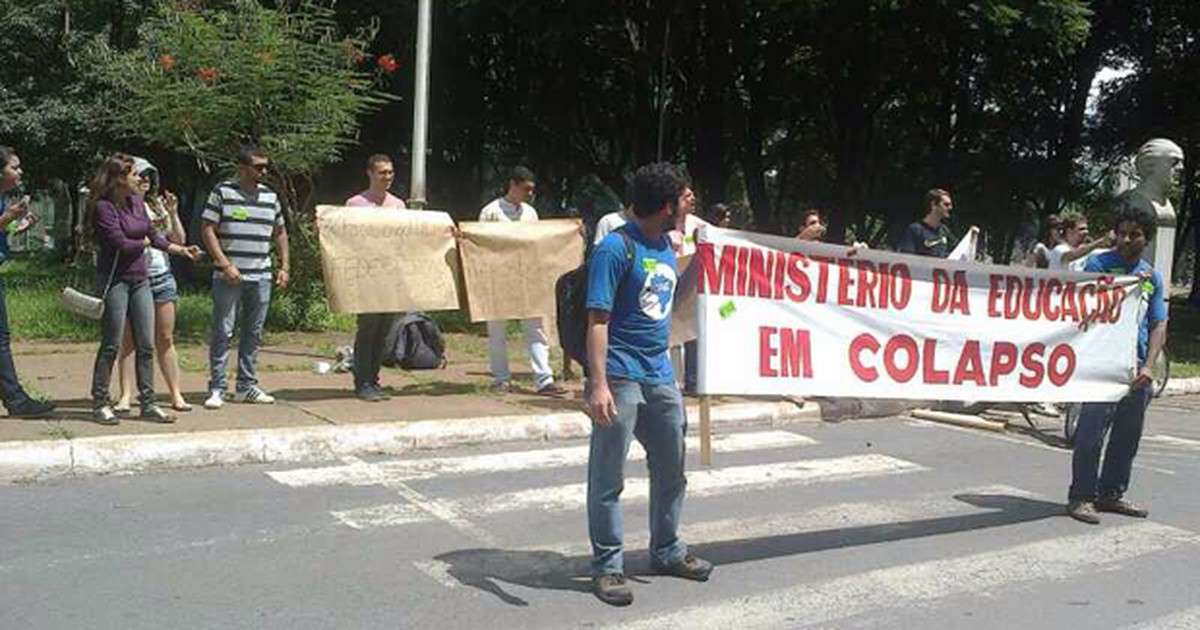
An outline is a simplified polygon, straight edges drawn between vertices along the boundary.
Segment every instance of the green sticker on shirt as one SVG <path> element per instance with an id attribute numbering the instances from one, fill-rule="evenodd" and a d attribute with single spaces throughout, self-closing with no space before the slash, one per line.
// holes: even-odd
<path id="1" fill-rule="evenodd" d="M 727 319 L 733 315 L 737 310 L 735 305 L 733 301 L 728 301 L 719 307 L 719 314 L 722 319 Z"/>
<path id="2" fill-rule="evenodd" d="M 231 212 L 232 217 L 237 220 L 244 221 L 249 218 L 249 212 L 244 208 L 234 208 Z"/>
<path id="3" fill-rule="evenodd" d="M 650 258 L 643 258 L 642 261 L 642 265 L 644 272 L 648 274 L 652 273 L 656 270 L 658 262 L 657 260 Z"/>

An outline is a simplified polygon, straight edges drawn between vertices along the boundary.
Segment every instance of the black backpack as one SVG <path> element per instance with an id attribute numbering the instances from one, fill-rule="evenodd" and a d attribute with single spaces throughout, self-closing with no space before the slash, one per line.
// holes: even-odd
<path id="1" fill-rule="evenodd" d="M 559 345 L 567 356 L 587 370 L 587 300 L 589 261 L 564 274 L 556 281 L 555 290 Z M 632 261 L 634 254 L 634 247 L 632 239 L 623 227 L 613 231 L 620 235 L 624 242 L 627 261 Z M 627 266 L 625 274 L 629 273 Z"/>
<path id="2" fill-rule="evenodd" d="M 394 321 L 385 339 L 384 346 L 386 350 L 382 363 L 389 367 L 399 367 L 410 370 L 421 369 L 436 369 L 446 367 L 445 346 L 438 324 L 423 313 L 410 313 Z"/>

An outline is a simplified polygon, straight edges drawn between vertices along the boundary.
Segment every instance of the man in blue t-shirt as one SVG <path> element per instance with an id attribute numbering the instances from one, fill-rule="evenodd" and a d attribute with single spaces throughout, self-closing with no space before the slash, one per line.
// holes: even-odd
<path id="1" fill-rule="evenodd" d="M 635 436 L 645 448 L 650 474 L 650 555 L 654 571 L 698 581 L 707 580 L 713 565 L 690 554 L 677 533 L 686 483 L 684 471 L 684 410 L 667 351 L 672 301 L 677 282 L 675 258 L 667 233 L 674 225 L 685 180 L 676 168 L 664 162 L 643 166 L 636 172 L 633 185 L 633 219 L 600 242 L 589 261 L 587 354 L 589 371 L 586 392 L 587 413 L 593 421 L 588 469 L 587 506 L 590 538 L 593 551 L 593 585 L 598 599 L 615 606 L 632 604 L 632 592 L 624 576 L 622 509 L 619 500 L 624 484 L 623 470 L 630 441 Z"/>
<path id="2" fill-rule="evenodd" d="M 1140 518 L 1148 517 L 1148 511 L 1124 499 L 1144 425 L 1145 412 L 1151 399 L 1153 378 L 1151 367 L 1164 346 L 1167 332 L 1167 313 L 1163 278 L 1141 258 L 1155 227 L 1155 218 L 1143 210 L 1126 206 L 1116 214 L 1115 249 L 1092 257 L 1084 271 L 1137 276 L 1141 278 L 1138 343 L 1138 371 L 1126 396 L 1116 403 L 1083 403 L 1074 439 L 1073 478 L 1069 491 L 1068 514 L 1074 519 L 1090 524 L 1099 524 L 1099 512 L 1109 512 Z M 1101 468 L 1101 452 L 1110 426 L 1111 432 Z"/>

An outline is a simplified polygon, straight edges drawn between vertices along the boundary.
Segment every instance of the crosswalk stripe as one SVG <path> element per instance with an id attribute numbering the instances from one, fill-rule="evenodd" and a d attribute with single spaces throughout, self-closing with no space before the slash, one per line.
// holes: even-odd
<path id="1" fill-rule="evenodd" d="M 701 470 L 688 473 L 688 497 L 694 498 L 719 495 L 744 490 L 759 490 L 777 487 L 910 473 L 927 470 L 918 464 L 879 454 L 862 455 Z M 446 501 L 456 512 L 476 516 L 532 510 L 545 512 L 578 510 L 586 507 L 586 483 L 577 483 Z M 425 520 L 419 513 L 404 505 L 385 504 L 332 513 L 335 517 L 350 526 L 361 529 L 402 525 Z M 627 478 L 622 496 L 623 501 L 643 501 L 648 498 L 649 484 L 646 478 Z"/>
<path id="2" fill-rule="evenodd" d="M 1162 434 L 1145 436 L 1141 439 L 1144 441 L 1179 447 L 1191 450 L 1200 450 L 1200 440 L 1183 438 Z"/>
<path id="3" fill-rule="evenodd" d="M 736 540 L 759 539 L 874 526 L 898 524 L 920 520 L 926 521 L 962 515 L 994 513 L 1004 507 L 980 507 L 967 502 L 973 496 L 986 500 L 991 497 L 1026 499 L 1045 499 L 1033 493 L 1007 485 L 992 485 L 919 495 L 905 500 L 843 503 L 816 507 L 804 511 L 772 514 L 749 519 L 742 517 L 681 524 L 680 537 L 693 547 Z M 589 576 L 591 550 L 585 531 L 580 530 L 578 540 L 557 544 L 537 544 L 519 548 L 520 552 L 558 555 L 562 563 L 555 567 L 556 571 L 575 576 Z M 450 564 L 434 559 L 414 562 L 414 567 L 440 584 L 454 589 L 462 584 L 451 575 Z M 625 536 L 625 548 L 632 551 L 647 548 L 650 536 L 643 530 Z M 528 567 L 529 575 L 545 570 L 545 566 Z"/>
<path id="4" fill-rule="evenodd" d="M 794 627 L 825 624 L 875 610 L 910 607 L 950 597 L 1032 582 L 1069 579 L 1162 550 L 1200 542 L 1200 537 L 1188 531 L 1152 522 L 1144 522 L 1014 546 L 996 551 L 897 566 L 679 610 L 613 626 L 627 629 L 690 628 L 743 628 Z"/>
<path id="5" fill-rule="evenodd" d="M 1200 627 L 1200 606 L 1197 606 L 1143 622 L 1135 625 L 1126 626 L 1125 630 L 1195 630 Z"/>
<path id="6" fill-rule="evenodd" d="M 415 480 L 447 475 L 485 474 L 587 465 L 589 446 L 581 446 L 454 457 L 445 457 L 391 461 L 373 464 L 370 470 L 352 465 L 297 469 L 285 471 L 270 471 L 265 473 L 279 483 L 294 487 L 345 485 L 378 485 L 383 479 L 398 480 Z M 786 431 L 775 430 L 716 436 L 712 445 L 717 453 L 728 453 L 807 446 L 818 444 L 815 439 Z M 639 442 L 631 444 L 629 458 L 636 461 L 645 459 L 645 453 Z M 686 439 L 688 450 L 699 449 L 698 437 Z"/>
<path id="7" fill-rule="evenodd" d="M 800 511 L 759 515 L 752 519 L 740 517 L 692 523 L 684 522 L 680 527 L 680 537 L 690 545 L 698 545 L 744 539 L 768 538 L 814 532 L 904 523 L 921 519 L 927 520 L 960 515 L 993 511 L 985 507 L 978 507 L 958 498 L 971 495 L 983 497 L 994 496 L 1023 499 L 1039 499 L 1038 495 L 1015 487 L 1004 485 L 992 485 L 923 494 L 904 500 L 852 502 L 818 506 Z M 569 557 L 591 555 L 590 545 L 584 535 L 582 540 L 554 545 L 543 544 L 526 547 L 527 551 L 545 551 Z M 625 549 L 644 549 L 649 544 L 649 534 L 643 530 L 636 533 L 626 533 Z"/>

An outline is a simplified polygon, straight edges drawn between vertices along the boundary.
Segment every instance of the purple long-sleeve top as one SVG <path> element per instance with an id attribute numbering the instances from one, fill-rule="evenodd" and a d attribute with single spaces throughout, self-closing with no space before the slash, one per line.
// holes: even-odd
<path id="1" fill-rule="evenodd" d="M 147 279 L 147 269 L 144 254 L 144 239 L 149 237 L 152 248 L 167 251 L 170 243 L 163 234 L 154 230 L 145 208 L 143 198 L 139 196 L 130 196 L 128 209 L 119 209 L 109 200 L 96 201 L 94 221 L 95 234 L 99 250 L 97 260 L 97 273 L 103 277 L 101 281 L 106 281 L 113 268 L 114 255 L 119 257 L 114 274 L 114 282 L 122 281 L 136 283 Z"/>

